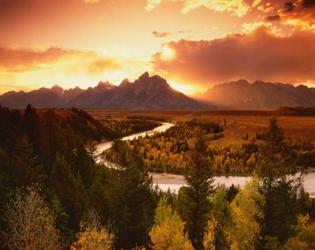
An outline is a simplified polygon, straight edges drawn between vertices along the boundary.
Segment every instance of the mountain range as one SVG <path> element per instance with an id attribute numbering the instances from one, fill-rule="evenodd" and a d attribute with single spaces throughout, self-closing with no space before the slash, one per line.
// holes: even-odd
<path id="1" fill-rule="evenodd" d="M 204 93 L 198 96 L 198 99 L 206 101 L 220 109 L 249 110 L 256 110 L 277 109 L 283 107 L 315 107 L 315 88 L 310 88 L 304 85 L 294 86 L 290 84 L 276 83 L 270 83 L 261 81 L 257 81 L 250 83 L 245 80 L 240 80 L 217 85 L 216 85 L 209 89 Z"/>
<path id="2" fill-rule="evenodd" d="M 28 92 L 8 92 L 0 96 L 0 104 L 8 107 L 21 108 L 26 106 L 27 104 L 31 104 L 36 107 L 43 107 L 47 108 L 56 107 L 96 108 L 113 109 L 198 109 L 211 108 L 211 106 L 191 98 L 171 88 L 166 80 L 157 75 L 151 76 L 146 72 L 133 82 L 125 80 L 118 86 L 105 82 L 101 82 L 94 88 L 91 87 L 85 90 L 79 88 L 75 88 L 67 90 L 63 89 L 57 85 L 51 88 L 42 88 Z"/>
<path id="3" fill-rule="evenodd" d="M 42 88 L 28 92 L 21 91 L 17 92 L 11 91 L 0 96 L 0 105 L 16 108 L 24 108 L 28 103 L 34 106 L 47 108 L 56 107 L 96 108 L 113 109 L 203 109 L 261 110 L 272 109 L 277 109 L 281 107 L 315 107 L 315 88 L 310 88 L 303 85 L 295 86 L 288 84 L 257 81 L 250 83 L 245 80 L 234 81 L 216 85 L 194 98 L 186 96 L 170 87 L 166 80 L 157 75 L 151 76 L 146 72 L 133 82 L 125 80 L 118 86 L 112 84 L 108 82 L 101 82 L 95 87 L 91 87 L 87 89 L 76 88 L 65 90 L 57 85 L 51 88 Z"/>

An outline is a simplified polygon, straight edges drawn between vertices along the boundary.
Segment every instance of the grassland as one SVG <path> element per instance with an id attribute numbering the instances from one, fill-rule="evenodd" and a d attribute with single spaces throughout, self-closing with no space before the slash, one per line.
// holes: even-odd
<path id="1" fill-rule="evenodd" d="M 226 125 L 224 132 L 224 137 L 220 139 L 212 141 L 213 145 L 224 146 L 238 146 L 244 143 L 244 136 L 248 135 L 248 139 L 255 137 L 256 133 L 261 131 L 268 125 L 269 119 L 273 116 L 277 117 L 279 124 L 283 129 L 286 137 L 294 139 L 310 140 L 313 143 L 315 143 L 315 116 L 284 115 L 280 112 L 276 111 L 155 111 L 138 111 L 104 110 L 86 110 L 95 118 L 101 121 L 105 119 L 121 120 L 139 118 L 166 121 L 175 123 L 179 121 L 188 121 L 194 119 L 219 122 Z"/>

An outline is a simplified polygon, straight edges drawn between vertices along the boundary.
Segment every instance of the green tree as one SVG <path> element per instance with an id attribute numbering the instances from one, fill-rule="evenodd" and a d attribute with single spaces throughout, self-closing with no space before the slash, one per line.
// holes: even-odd
<path id="1" fill-rule="evenodd" d="M 266 133 L 266 141 L 258 161 L 258 173 L 261 184 L 260 191 L 265 198 L 263 227 L 261 232 L 263 241 L 262 241 L 261 249 L 268 244 L 275 245 L 273 242 L 277 241 L 281 244 L 285 242 L 294 232 L 294 228 L 297 222 L 298 207 L 297 200 L 297 190 L 301 187 L 301 182 L 300 178 L 295 178 L 287 175 L 290 171 L 291 167 L 290 163 L 283 153 L 284 146 L 282 129 L 277 125 L 277 120 L 273 118 L 271 121 Z"/>
<path id="2" fill-rule="evenodd" d="M 117 238 L 116 247 L 120 249 L 130 249 L 136 246 L 147 246 L 149 242 L 149 238 L 148 233 L 153 223 L 154 203 L 154 198 L 151 190 L 152 186 L 152 181 L 136 148 L 130 149 L 126 142 L 118 141 L 113 145 L 119 153 L 119 156 L 120 169 L 117 170 L 113 169 L 110 179 L 112 182 L 108 191 L 108 196 L 110 213 L 113 223 L 114 233 Z"/>
<path id="3" fill-rule="evenodd" d="M 179 197 L 179 204 L 181 216 L 185 223 L 185 227 L 195 249 L 200 250 L 204 249 L 203 240 L 206 227 L 209 219 L 209 215 L 211 206 L 210 201 L 210 197 L 213 192 L 212 184 L 213 180 L 212 175 L 212 165 L 207 155 L 207 145 L 201 133 L 199 135 L 192 156 L 192 165 L 188 170 L 185 176 L 187 187 L 180 188 Z"/>
<path id="4" fill-rule="evenodd" d="M 212 206 L 211 211 L 211 215 L 212 219 L 208 223 L 208 228 L 211 227 L 215 229 L 213 233 L 214 233 L 214 243 L 215 249 L 224 249 L 228 248 L 229 244 L 230 233 L 232 224 L 232 220 L 230 210 L 230 205 L 227 199 L 227 193 L 225 187 L 222 186 L 217 188 L 211 200 Z M 209 228 L 207 231 L 209 236 Z"/>
<path id="5" fill-rule="evenodd" d="M 61 203 L 69 217 L 69 228 L 75 231 L 79 229 L 80 222 L 84 211 L 87 204 L 86 203 L 87 198 L 85 188 L 82 183 L 80 175 L 76 173 L 65 159 L 65 158 L 58 154 L 52 168 L 49 178 L 49 182 L 51 190 L 55 193 L 58 199 Z"/>
<path id="6" fill-rule="evenodd" d="M 238 193 L 234 199 L 231 204 L 231 209 L 233 224 L 234 224 L 232 234 L 232 249 L 239 250 L 252 250 L 257 249 L 257 245 L 259 242 L 260 233 L 261 229 L 261 223 L 263 219 L 264 215 L 263 210 L 264 202 L 264 198 L 259 191 L 259 182 L 257 178 L 255 178 L 247 183 L 243 189 Z"/>

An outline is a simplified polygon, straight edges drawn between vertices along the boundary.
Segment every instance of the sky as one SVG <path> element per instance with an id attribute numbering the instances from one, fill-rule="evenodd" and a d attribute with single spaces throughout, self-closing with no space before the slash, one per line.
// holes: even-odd
<path id="1" fill-rule="evenodd" d="M 315 0 L 166 0 L 0 0 L 0 93 L 12 90 L 29 90 L 41 87 L 50 87 L 56 84 L 66 88 L 95 86 L 99 81 L 108 81 L 117 85 L 125 79 L 134 80 L 147 70 L 151 74 L 158 74 L 166 78 L 172 87 L 187 94 L 202 92 L 216 84 L 241 79 L 288 83 L 296 85 L 301 84 L 315 87 Z"/>

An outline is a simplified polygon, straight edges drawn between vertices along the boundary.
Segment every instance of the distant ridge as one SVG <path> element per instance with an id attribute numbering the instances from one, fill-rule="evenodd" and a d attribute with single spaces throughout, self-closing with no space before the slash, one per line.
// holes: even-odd
<path id="1" fill-rule="evenodd" d="M 157 75 L 151 76 L 146 72 L 133 82 L 125 80 L 118 86 L 113 85 L 108 82 L 101 82 L 94 88 L 91 87 L 85 90 L 78 88 L 65 90 L 56 85 L 51 88 L 42 88 L 28 92 L 8 92 L 0 96 L 0 104 L 7 107 L 20 108 L 25 107 L 28 103 L 36 107 L 48 108 L 55 107 L 99 108 L 114 109 L 198 109 L 213 108 L 213 106 L 197 101 L 170 87 L 166 80 Z"/>
<path id="2" fill-rule="evenodd" d="M 227 83 L 216 85 L 207 91 L 199 97 L 200 99 L 211 103 L 220 109 L 249 110 L 256 110 L 277 109 L 283 107 L 315 107 L 315 88 L 309 88 L 303 85 L 300 85 L 296 87 L 290 84 L 276 83 L 271 83 L 260 81 L 256 81 L 252 84 L 245 80 L 240 80 Z"/>

